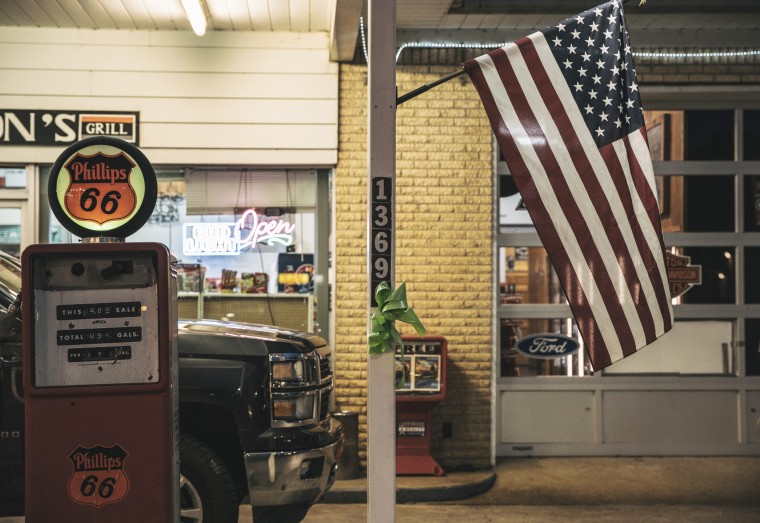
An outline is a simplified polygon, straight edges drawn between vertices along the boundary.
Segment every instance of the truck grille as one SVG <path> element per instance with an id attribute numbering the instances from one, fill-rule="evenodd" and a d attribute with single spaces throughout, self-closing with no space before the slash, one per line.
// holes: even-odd
<path id="1" fill-rule="evenodd" d="M 332 373 L 330 357 L 330 352 L 326 352 L 324 353 L 318 353 L 319 357 L 319 365 L 321 382 L 324 382 L 328 378 L 332 377 Z"/>
<path id="2" fill-rule="evenodd" d="M 327 416 L 329 411 L 330 398 L 332 390 L 332 387 L 323 389 L 320 397 L 319 414 L 320 420 L 324 420 Z"/>

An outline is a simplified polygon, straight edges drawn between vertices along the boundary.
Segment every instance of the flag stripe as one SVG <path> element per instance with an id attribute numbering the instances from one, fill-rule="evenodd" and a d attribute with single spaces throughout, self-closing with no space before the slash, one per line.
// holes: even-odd
<path id="1" fill-rule="evenodd" d="M 649 231 L 643 238 L 647 243 L 648 249 L 640 248 L 643 255 L 648 255 L 644 260 L 651 269 L 648 273 L 653 285 L 657 289 L 656 296 L 663 324 L 657 331 L 658 336 L 667 331 L 666 325 L 672 325 L 672 306 L 664 258 L 665 246 L 659 219 L 659 209 L 653 188 L 641 181 L 639 193 L 645 192 L 644 199 L 648 201 L 647 205 L 642 204 L 647 210 L 649 221 L 640 220 L 641 225 Z M 648 145 L 641 129 L 639 132 L 633 133 L 625 141 L 628 161 L 627 165 L 632 169 L 627 179 L 642 180 L 654 179 Z M 651 175 L 646 175 L 646 169 L 641 168 L 648 165 Z M 636 216 L 642 216 L 642 212 L 637 212 Z"/>
<path id="2" fill-rule="evenodd" d="M 539 201 L 543 201 L 550 222 L 562 240 L 558 244 L 544 243 L 567 294 L 571 296 L 568 286 L 570 282 L 577 280 L 595 316 L 608 319 L 600 323 L 602 337 L 618 345 L 606 348 L 622 355 L 635 349 L 635 342 L 620 307 L 614 306 L 618 301 L 613 283 L 593 240 L 594 235 L 588 228 L 575 199 L 566 199 L 562 204 L 556 195 L 571 194 L 570 190 L 561 176 L 550 177 L 546 172 L 559 173 L 560 169 L 550 148 L 540 146 L 547 141 L 535 116 L 507 56 L 514 61 L 519 61 L 519 50 L 516 44 L 505 47 L 507 52 L 494 52 L 488 59 L 495 66 L 486 70 L 484 75 L 491 91 L 497 99 L 502 98 L 498 104 L 506 129 L 518 144 L 532 144 L 532 147 L 522 147 L 517 150 L 527 168 L 524 172 L 512 171 L 519 188 L 534 184 L 537 188 L 536 198 L 522 194 L 528 210 L 533 217 L 532 207 Z M 567 251 L 569 266 L 562 266 L 556 259 L 556 253 Z M 531 77 L 526 72 L 521 79 L 526 81 Z M 574 274 L 576 278 L 564 278 L 564 276 Z M 592 270 L 599 266 L 602 270 Z M 570 299 L 571 307 L 575 300 Z M 574 311 L 577 319 L 580 314 Z"/>
<path id="3" fill-rule="evenodd" d="M 553 192 L 555 205 L 547 206 L 553 221 L 565 216 L 572 231 L 572 236 L 566 236 L 562 248 L 567 249 L 572 245 L 570 256 L 573 263 L 582 267 L 579 272 L 590 271 L 596 287 L 586 287 L 586 295 L 594 298 L 597 290 L 615 329 L 614 336 L 620 339 L 622 352 L 626 354 L 635 351 L 636 346 L 644 343 L 645 336 L 637 324 L 631 324 L 625 316 L 635 313 L 630 299 L 625 296 L 627 289 L 626 283 L 594 206 L 594 195 L 588 194 L 577 174 L 564 142 L 559 140 L 550 141 L 548 136 L 559 136 L 560 132 L 539 95 L 539 87 L 547 91 L 553 91 L 551 83 L 546 83 L 541 77 L 545 72 L 540 61 L 529 68 L 521 54 L 531 47 L 530 40 L 524 39 L 508 48 L 506 54 L 496 53 L 492 55 L 515 111 L 515 119 L 508 127 L 521 125 L 534 147 L 520 149 L 523 154 L 534 152 L 541 166 L 531 164 L 532 181 L 529 175 L 520 179 L 516 178 L 519 187 L 532 182 L 539 184 L 539 191 L 545 200 L 549 192 Z M 572 194 L 576 196 L 559 203 L 563 194 Z M 526 200 L 526 205 L 529 210 L 533 202 Z M 563 160 L 560 165 L 557 159 L 558 155 Z M 565 115 L 560 106 L 558 113 Z"/>
<path id="4" fill-rule="evenodd" d="M 536 33 L 530 37 L 543 63 L 554 69 L 547 80 L 552 81 L 564 107 L 571 120 L 575 134 L 581 143 L 597 179 L 601 182 L 604 189 L 604 197 L 610 204 L 610 209 L 629 249 L 633 249 L 631 255 L 636 271 L 638 283 L 648 304 L 661 303 L 663 291 L 662 282 L 666 282 L 663 256 L 664 244 L 651 244 L 646 248 L 647 240 L 662 236 L 659 225 L 659 213 L 655 214 L 656 228 L 641 220 L 643 206 L 632 206 L 633 186 L 628 183 L 631 182 L 630 172 L 626 178 L 620 168 L 622 162 L 605 154 L 606 145 L 597 150 L 574 100 L 565 83 L 542 33 Z M 663 315 L 649 306 L 645 307 L 637 306 L 642 323 L 654 325 L 656 337 L 664 333 Z M 643 152 L 640 144 L 634 149 L 649 160 L 647 141 L 643 140 Z M 654 269 L 662 274 L 654 283 L 650 279 L 650 275 Z M 635 300 L 640 296 L 638 287 L 634 285 L 631 292 Z M 640 129 L 628 136 L 643 138 Z M 651 178 L 650 186 L 654 187 L 654 178 L 649 159 Z M 668 306 L 669 310 L 669 291 L 666 291 Z M 598 200 L 593 200 L 601 204 L 602 194 Z M 656 251 L 660 258 L 653 256 Z M 647 340 L 651 341 L 651 337 L 648 333 Z M 612 233 L 608 226 L 607 233 Z"/>
<path id="5" fill-rule="evenodd" d="M 620 3 L 614 0 L 464 64 L 483 101 L 494 132 L 530 214 L 561 281 L 595 369 L 602 368 L 652 342 L 672 327 L 672 312 L 664 262 L 664 244 L 660 226 L 655 183 L 627 33 Z"/>
<path id="6" fill-rule="evenodd" d="M 542 240 L 547 250 L 554 252 L 552 263 L 561 269 L 555 269 L 561 281 L 568 282 L 564 292 L 575 305 L 576 322 L 583 334 L 588 350 L 595 350 L 592 360 L 595 367 L 603 368 L 611 364 L 612 360 L 606 348 L 601 327 L 595 321 L 591 306 L 580 283 L 580 274 L 576 273 L 566 251 L 562 248 L 563 242 L 559 232 L 549 218 L 548 210 L 539 196 L 535 186 L 531 184 L 521 190 L 521 196 L 535 201 L 530 213 L 537 229 L 542 231 Z M 500 115 L 495 93 L 490 90 L 484 72 L 494 66 L 490 59 L 480 63 L 480 67 L 469 68 L 468 73 L 482 100 L 493 129 L 505 128 L 506 124 Z M 529 169 L 523 161 L 513 136 L 508 133 L 502 133 L 499 137 L 499 144 L 505 156 L 510 158 L 510 169 L 513 174 L 520 173 L 529 174 Z M 617 343 L 611 350 L 616 353 L 616 359 L 622 358 L 622 351 Z"/>
<path id="7" fill-rule="evenodd" d="M 545 105 L 551 112 L 551 119 L 540 118 L 542 122 L 555 121 L 556 125 L 550 133 L 561 136 L 563 142 L 553 147 L 559 152 L 568 152 L 573 164 L 563 166 L 563 174 L 578 180 L 573 190 L 580 192 L 580 183 L 587 191 L 588 199 L 580 199 L 590 207 L 589 213 L 596 213 L 589 218 L 593 225 L 593 239 L 603 246 L 607 241 L 614 252 L 602 251 L 606 262 L 605 267 L 619 282 L 617 292 L 636 338 L 636 347 L 655 340 L 655 327 L 648 301 L 656 301 L 655 293 L 649 281 L 646 268 L 637 253 L 631 253 L 629 248 L 635 246 L 634 233 L 620 202 L 618 190 L 611 181 L 609 169 L 589 137 L 585 123 L 564 81 L 552 82 L 552 78 L 562 78 L 542 33 L 536 33 L 529 37 L 532 45 L 520 45 Z M 625 294 L 625 286 L 630 294 Z"/>

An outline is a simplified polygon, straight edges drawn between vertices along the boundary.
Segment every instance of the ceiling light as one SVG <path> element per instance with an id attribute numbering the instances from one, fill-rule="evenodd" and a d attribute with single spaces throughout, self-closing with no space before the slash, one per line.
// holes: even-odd
<path id="1" fill-rule="evenodd" d="M 182 4 L 185 10 L 188 19 L 196 36 L 203 36 L 206 31 L 207 23 L 203 8 L 201 4 L 201 0 L 182 0 Z"/>

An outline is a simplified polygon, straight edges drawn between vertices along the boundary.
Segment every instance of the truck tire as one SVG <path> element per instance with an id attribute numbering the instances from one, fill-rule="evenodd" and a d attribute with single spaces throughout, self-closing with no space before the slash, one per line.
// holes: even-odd
<path id="1" fill-rule="evenodd" d="M 227 467 L 217 453 L 200 441 L 191 436 L 181 434 L 179 440 L 180 466 L 180 523 L 238 523 L 239 501 L 232 477 Z"/>

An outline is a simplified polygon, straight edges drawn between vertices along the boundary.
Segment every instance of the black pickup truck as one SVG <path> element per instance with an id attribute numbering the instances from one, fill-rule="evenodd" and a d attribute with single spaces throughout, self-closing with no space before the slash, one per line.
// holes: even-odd
<path id="1" fill-rule="evenodd" d="M 332 390 L 331 349 L 319 336 L 266 326 L 207 320 L 179 321 L 180 484 L 180 519 L 182 523 L 237 523 L 239 504 L 249 497 L 256 522 L 297 522 L 303 519 L 310 508 L 333 484 L 344 437 L 341 425 L 329 415 L 328 408 Z M 22 348 L 20 322 L 14 303 L 20 282 L 20 265 L 17 259 L 0 252 L 0 516 L 21 514 L 23 510 L 24 411 L 21 372 Z"/>

